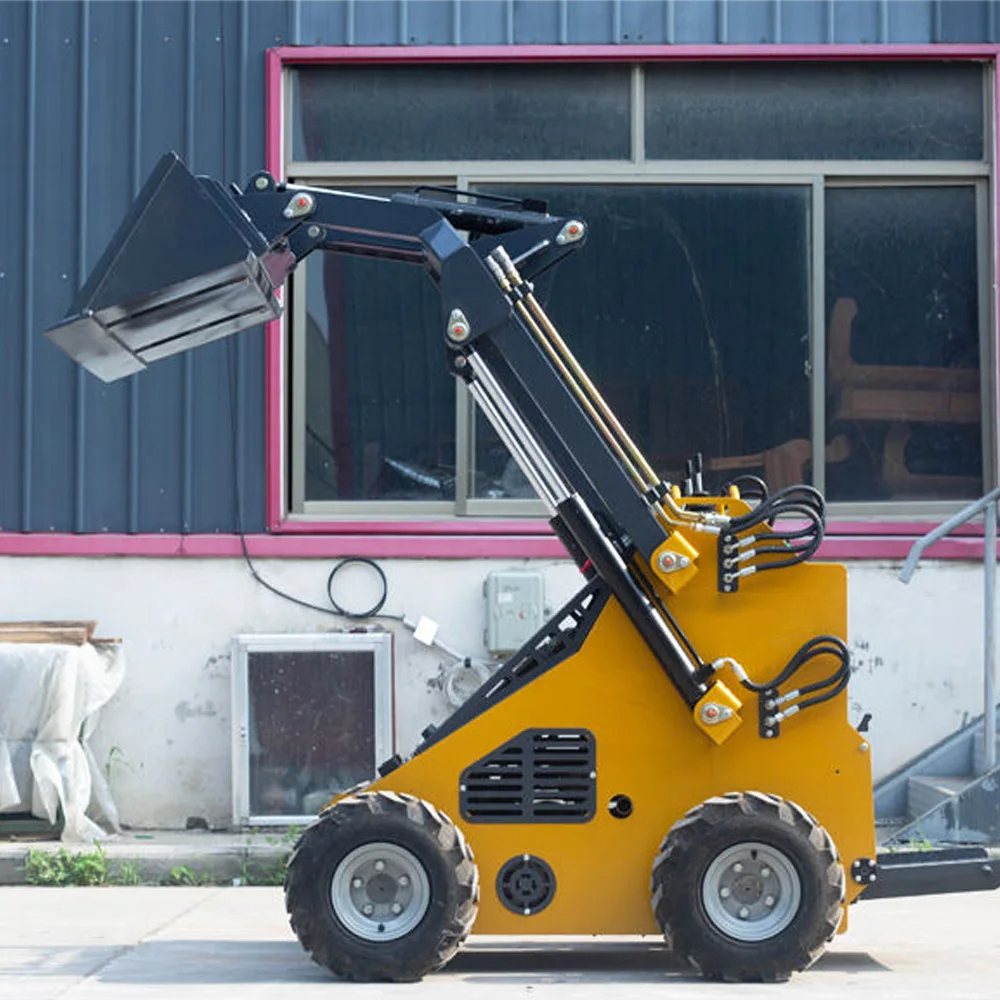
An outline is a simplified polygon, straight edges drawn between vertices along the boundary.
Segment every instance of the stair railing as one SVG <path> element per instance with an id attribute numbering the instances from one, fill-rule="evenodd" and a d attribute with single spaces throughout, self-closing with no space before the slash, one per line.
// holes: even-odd
<path id="1" fill-rule="evenodd" d="M 997 565 L 997 509 L 1000 492 L 1000 486 L 962 510 L 919 539 L 912 547 L 898 577 L 904 584 L 909 583 L 920 559 L 927 548 L 982 512 L 984 516 L 984 702 L 983 746 L 981 773 L 986 773 L 995 767 L 997 730 L 996 722 L 994 601 Z"/>

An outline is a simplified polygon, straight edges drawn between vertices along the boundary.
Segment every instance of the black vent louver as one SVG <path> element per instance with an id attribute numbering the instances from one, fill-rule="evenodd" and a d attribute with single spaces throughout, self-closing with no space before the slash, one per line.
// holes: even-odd
<path id="1" fill-rule="evenodd" d="M 465 769 L 460 777 L 460 807 L 463 818 L 470 822 L 489 823 L 580 823 L 589 821 L 594 816 L 596 799 L 596 749 L 593 734 L 585 729 L 532 729 L 524 731 Z"/>

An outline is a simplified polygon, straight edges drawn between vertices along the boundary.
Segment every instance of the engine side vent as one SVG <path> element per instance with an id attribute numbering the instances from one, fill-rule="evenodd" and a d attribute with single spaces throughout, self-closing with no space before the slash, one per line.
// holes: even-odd
<path id="1" fill-rule="evenodd" d="M 530 729 L 524 731 L 465 769 L 460 777 L 460 809 L 464 820 L 481 823 L 583 823 L 593 818 L 596 806 L 596 747 L 593 733 L 584 729 Z"/>

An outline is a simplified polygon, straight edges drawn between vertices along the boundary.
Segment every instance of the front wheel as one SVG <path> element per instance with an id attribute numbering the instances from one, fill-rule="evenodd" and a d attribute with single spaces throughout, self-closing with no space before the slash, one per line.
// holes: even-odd
<path id="1" fill-rule="evenodd" d="M 668 834 L 654 863 L 651 884 L 653 908 L 658 925 L 675 952 L 708 978 L 732 981 L 781 981 L 811 965 L 841 925 L 846 878 L 830 836 L 809 814 L 795 804 L 771 795 L 751 792 L 712 798 L 689 812 Z"/>
<path id="2" fill-rule="evenodd" d="M 285 884 L 286 906 L 294 932 L 313 959 L 343 978 L 358 981 L 413 981 L 444 965 L 467 937 L 476 915 L 479 895 L 478 873 L 470 850 L 459 828 L 430 804 L 410 796 L 375 791 L 346 797 L 324 812 L 319 821 L 304 832 L 290 859 Z"/>

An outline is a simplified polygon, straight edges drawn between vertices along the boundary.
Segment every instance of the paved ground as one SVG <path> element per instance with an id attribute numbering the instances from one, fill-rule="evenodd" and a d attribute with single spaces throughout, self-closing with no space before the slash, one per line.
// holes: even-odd
<path id="1" fill-rule="evenodd" d="M 863 903 L 852 909 L 852 928 L 813 969 L 784 986 L 725 986 L 700 982 L 678 968 L 655 942 L 637 939 L 561 940 L 543 950 L 540 940 L 474 939 L 444 972 L 411 986 L 352 985 L 337 982 L 305 957 L 285 923 L 280 890 L 268 888 L 125 888 L 59 889 L 0 887 L 0 999 L 7 1000 L 145 1000 L 156 998 L 263 1000 L 393 996 L 416 1000 L 480 997 L 589 998 L 596 1000 L 670 996 L 670 1000 L 807 996 L 811 1000 L 876 996 L 881 1000 L 1000 998 L 1000 892 Z"/>

